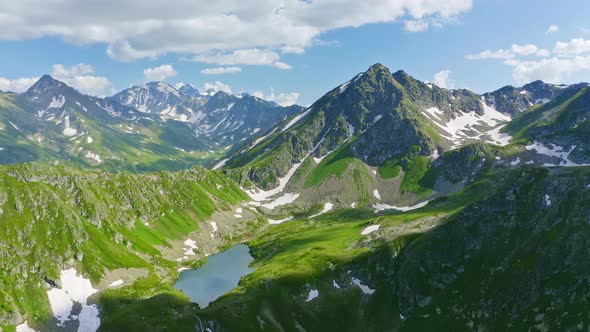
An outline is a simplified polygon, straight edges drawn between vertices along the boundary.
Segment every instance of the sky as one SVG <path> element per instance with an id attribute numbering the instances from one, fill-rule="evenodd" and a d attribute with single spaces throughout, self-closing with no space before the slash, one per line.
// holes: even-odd
<path id="1" fill-rule="evenodd" d="M 157 1 L 135 0 L 1 0 L 0 5 L 0 90 L 23 92 L 43 74 L 49 74 L 87 94 L 106 97 L 130 86 L 152 81 L 165 81 L 171 84 L 189 83 L 200 89 L 222 90 L 235 93 L 245 92 L 286 105 L 291 104 L 309 105 L 325 93 L 376 63 L 382 63 L 393 71 L 401 69 L 418 79 L 431 82 L 445 88 L 467 88 L 479 93 L 495 90 L 506 85 L 518 86 L 539 79 L 552 83 L 571 83 L 590 80 L 590 1 L 584 0 L 319 0 L 177 0 Z"/>

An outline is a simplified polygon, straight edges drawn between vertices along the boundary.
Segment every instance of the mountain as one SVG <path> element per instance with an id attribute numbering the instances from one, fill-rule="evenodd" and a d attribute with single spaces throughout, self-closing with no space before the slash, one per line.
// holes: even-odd
<path id="1" fill-rule="evenodd" d="M 184 84 L 177 89 L 163 82 L 153 82 L 140 86 L 135 86 L 122 91 L 110 98 L 118 103 L 133 107 L 142 112 L 152 114 L 157 114 L 162 117 L 188 123 L 203 140 L 209 141 L 212 146 L 226 147 L 232 145 L 237 145 L 271 128 L 277 123 L 302 111 L 300 106 L 281 107 L 272 102 L 266 101 L 247 94 L 234 95 L 220 91 L 216 92 L 212 90 L 202 93 L 189 84 Z"/>
<path id="2" fill-rule="evenodd" d="M 283 108 L 262 100 L 232 96 L 223 104 L 214 96 L 192 97 L 163 82 L 149 83 L 140 87 L 133 87 L 110 98 L 99 98 L 85 95 L 48 75 L 44 75 L 23 94 L 4 93 L 0 95 L 0 122 L 5 130 L 0 133 L 0 165 L 32 161 L 64 161 L 76 166 L 116 170 L 144 171 L 165 169 L 170 170 L 186 168 L 196 164 L 206 164 L 217 158 L 234 144 L 244 140 L 257 137 L 259 130 L 266 130 L 285 118 L 297 114 L 301 109 L 297 106 Z M 236 110 L 226 112 L 231 115 L 217 119 L 224 113 L 207 114 L 203 111 L 215 112 L 211 105 L 228 108 L 229 104 L 236 105 Z M 183 90 L 198 95 L 197 90 L 186 85 Z M 215 100 L 207 107 L 209 99 Z"/>
<path id="3" fill-rule="evenodd" d="M 190 127 L 175 121 L 160 121 L 159 117 L 141 112 L 111 100 L 87 96 L 59 81 L 45 75 L 23 94 L 11 94 L 2 96 L 0 107 L 0 118 L 5 129 L 0 136 L 0 162 L 4 164 L 31 161 L 64 161 L 79 167 L 96 167 L 113 170 L 127 169 L 137 171 L 187 168 L 197 163 L 202 163 L 209 145 L 196 137 Z"/>
<path id="4" fill-rule="evenodd" d="M 187 122 L 194 113 L 193 108 L 197 108 L 203 104 L 206 100 L 204 97 L 198 98 L 193 97 L 182 92 L 164 82 L 152 82 L 139 86 L 134 86 L 118 93 L 110 98 L 120 104 L 132 107 L 143 113 L 153 114 L 157 114 L 164 118 Z"/>
<path id="5" fill-rule="evenodd" d="M 557 86 L 536 81 L 521 88 L 507 87 L 482 96 L 465 89 L 442 89 L 433 84 L 418 81 L 402 70 L 392 73 L 382 65 L 376 64 L 323 96 L 301 114 L 279 124 L 261 137 L 235 150 L 217 165 L 242 185 L 272 218 L 283 218 L 303 213 L 309 215 L 337 207 L 369 206 L 379 210 L 400 206 L 408 206 L 450 193 L 465 185 L 454 180 L 471 181 L 476 173 L 461 175 L 463 171 L 476 172 L 513 158 L 512 162 L 523 159 L 515 151 L 525 151 L 525 145 L 517 145 L 513 148 L 497 149 L 514 141 L 508 128 L 529 112 L 522 109 L 523 101 L 535 108 L 547 109 L 552 102 L 534 104 L 528 101 L 553 98 L 556 102 L 585 88 L 586 83 L 569 86 Z M 459 155 L 474 159 L 473 143 L 481 144 L 481 162 L 464 169 L 454 161 Z M 457 150 L 467 146 L 467 153 L 436 160 L 446 152 Z M 451 179 L 438 178 L 440 168 L 450 168 Z M 542 164 L 542 158 L 530 157 L 525 162 Z M 519 98 L 507 98 L 510 94 Z"/>
<path id="6" fill-rule="evenodd" d="M 525 85 L 521 88 L 517 88 L 512 86 L 507 86 L 490 93 L 487 93 L 483 95 L 487 103 L 491 105 L 501 112 L 513 115 L 517 114 L 535 105 L 548 102 L 565 92 L 572 91 L 576 91 L 588 86 L 588 83 L 583 83 L 575 84 L 570 86 L 566 85 L 562 85 L 548 84 L 538 80 Z"/>

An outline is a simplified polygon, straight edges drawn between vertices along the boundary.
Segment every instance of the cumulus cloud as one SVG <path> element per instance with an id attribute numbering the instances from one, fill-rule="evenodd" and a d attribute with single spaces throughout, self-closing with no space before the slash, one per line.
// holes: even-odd
<path id="1" fill-rule="evenodd" d="M 96 76 L 92 75 L 95 71 L 92 66 L 84 63 L 80 63 L 66 68 L 63 64 L 56 64 L 52 66 L 51 76 L 58 80 L 62 81 L 68 85 L 74 87 L 81 93 L 96 96 L 104 96 L 112 94 L 116 91 L 112 82 L 107 77 Z"/>
<path id="2" fill-rule="evenodd" d="M 429 22 L 425 20 L 408 20 L 404 22 L 404 26 L 405 30 L 412 32 L 419 32 L 427 30 L 429 27 Z"/>
<path id="3" fill-rule="evenodd" d="M 438 86 L 442 88 L 447 88 L 452 89 L 454 86 L 454 81 L 450 79 L 451 70 L 442 70 L 435 74 L 433 79 L 433 83 Z"/>
<path id="4" fill-rule="evenodd" d="M 63 82 L 76 89 L 81 93 L 96 96 L 104 96 L 112 94 L 116 91 L 112 82 L 107 77 L 94 76 L 94 68 L 90 65 L 84 63 L 80 63 L 67 67 L 62 64 L 54 64 L 52 67 L 51 76 L 56 79 Z M 27 90 L 40 78 L 36 77 L 20 78 L 11 80 L 4 78 L 0 78 L 0 90 L 20 93 Z"/>
<path id="5" fill-rule="evenodd" d="M 316 42 L 322 33 L 345 27 L 357 27 L 372 23 L 407 21 L 404 25 L 410 30 L 417 31 L 444 24 L 471 10 L 473 0 L 448 0 L 444 1 L 422 0 L 363 0 L 316 1 L 284 0 L 280 2 L 269 0 L 250 1 L 240 0 L 221 0 L 213 2 L 204 0 L 144 1 L 139 7 L 137 0 L 109 0 L 94 2 L 71 0 L 50 1 L 40 0 L 0 1 L 0 40 L 20 40 L 47 37 L 56 37 L 70 43 L 81 44 L 101 43 L 106 45 L 107 54 L 114 59 L 126 61 L 142 58 L 155 58 L 166 54 L 201 55 L 219 51 L 223 55 L 238 50 L 260 49 L 288 53 L 301 53 Z M 276 59 L 269 64 L 282 69 L 289 66 Z"/>
<path id="6" fill-rule="evenodd" d="M 476 54 L 470 54 L 465 56 L 466 59 L 471 60 L 477 60 L 500 59 L 504 60 L 508 59 L 512 59 L 519 56 L 546 56 L 550 55 L 550 51 L 546 49 L 539 49 L 536 45 L 532 44 L 512 44 L 511 49 L 502 49 L 492 50 L 488 49 Z"/>
<path id="7" fill-rule="evenodd" d="M 509 59 L 514 57 L 514 55 L 512 51 L 503 49 L 494 50 L 494 51 L 488 49 L 476 54 L 470 54 L 465 56 L 466 59 L 471 60 L 477 60 L 498 59 Z"/>
<path id="8" fill-rule="evenodd" d="M 538 50 L 537 46 L 533 44 L 524 44 L 526 45 L 513 44 L 511 48 L 512 52 L 517 55 L 526 56 L 532 55 L 536 53 Z"/>
<path id="9" fill-rule="evenodd" d="M 241 72 L 241 68 L 239 67 L 233 66 L 231 67 L 222 67 L 206 68 L 202 70 L 201 71 L 202 74 L 209 75 L 228 74 Z"/>
<path id="10" fill-rule="evenodd" d="M 554 53 L 564 56 L 570 56 L 581 55 L 586 53 L 590 53 L 590 41 L 582 38 L 574 38 L 567 42 L 557 42 L 554 48 Z"/>
<path id="11" fill-rule="evenodd" d="M 201 87 L 198 89 L 201 91 L 207 91 L 211 90 L 215 92 L 221 91 L 229 93 L 232 93 L 232 89 L 231 86 L 220 81 L 216 81 L 212 83 L 208 82 L 207 82 Z"/>
<path id="12" fill-rule="evenodd" d="M 174 77 L 178 74 L 170 64 L 165 64 L 160 66 L 151 68 L 147 68 L 143 71 L 145 79 L 149 81 L 162 81 L 170 77 Z"/>
<path id="13" fill-rule="evenodd" d="M 9 79 L 0 77 L 0 90 L 6 92 L 13 92 L 20 93 L 26 91 L 40 78 L 36 77 L 26 78 Z"/>
<path id="14" fill-rule="evenodd" d="M 270 88 L 270 93 L 266 94 L 261 91 L 256 91 L 252 93 L 252 95 L 265 100 L 273 101 L 282 106 L 290 106 L 296 104 L 296 103 L 300 96 L 300 93 L 296 92 L 286 92 L 276 93 L 274 89 Z"/>
<path id="15" fill-rule="evenodd" d="M 225 53 L 219 53 L 195 56 L 193 59 L 198 62 L 221 65 L 263 65 L 272 66 L 281 69 L 291 69 L 291 66 L 279 61 L 280 56 L 277 52 L 255 48 L 251 49 L 246 49 Z"/>
<path id="16" fill-rule="evenodd" d="M 513 44 L 509 50 L 502 49 L 494 51 L 487 50 L 477 54 L 467 55 L 466 58 L 471 60 L 492 59 L 503 60 L 504 64 L 512 67 L 512 78 L 519 83 L 526 83 L 535 80 L 541 80 L 553 83 L 571 83 L 571 79 L 577 74 L 581 72 L 590 70 L 590 41 L 582 38 L 574 38 L 564 42 L 560 41 L 556 42 L 552 51 L 543 48 L 539 48 L 533 44 Z M 531 56 L 536 56 L 538 59 L 531 59 Z"/>
<path id="17" fill-rule="evenodd" d="M 518 61 L 512 64 L 513 66 L 513 78 L 520 83 L 524 83 L 539 79 L 547 82 L 558 83 L 566 82 L 576 73 L 580 71 L 585 71 L 590 70 L 590 56 L 577 56 L 572 58 L 564 58 L 554 57 L 537 61 Z"/>
<path id="18" fill-rule="evenodd" d="M 559 31 L 559 27 L 556 25 L 550 25 L 547 30 L 546 33 L 549 34 L 554 33 L 558 31 Z"/>

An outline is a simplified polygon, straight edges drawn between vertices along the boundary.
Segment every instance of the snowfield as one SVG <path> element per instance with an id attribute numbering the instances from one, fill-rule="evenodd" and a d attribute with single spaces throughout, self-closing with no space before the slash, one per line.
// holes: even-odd
<path id="1" fill-rule="evenodd" d="M 261 206 L 267 208 L 271 210 L 277 207 L 292 203 L 293 202 L 301 195 L 298 193 L 285 193 L 285 194 L 277 198 L 271 202 L 270 203 L 262 204 Z"/>
<path id="2" fill-rule="evenodd" d="M 561 166 L 565 167 L 582 166 L 590 166 L 590 164 L 578 164 L 574 162 L 569 159 L 569 155 L 576 149 L 576 145 L 572 145 L 569 151 L 566 151 L 564 147 L 558 146 L 554 144 L 549 144 L 550 148 L 541 143 L 534 141 L 531 145 L 525 146 L 526 150 L 530 151 L 534 150 L 538 154 L 556 158 L 559 160 L 558 164 L 551 164 L 547 163 L 543 166 Z"/>
<path id="3" fill-rule="evenodd" d="M 428 108 L 422 114 L 442 130 L 448 135 L 441 135 L 453 143 L 452 150 L 461 146 L 469 139 L 474 140 L 481 140 L 502 146 L 508 145 L 511 139 L 509 135 L 500 132 L 507 122 L 511 120 L 511 117 L 502 113 L 487 105 L 482 97 L 481 103 L 483 110 L 483 114 L 479 114 L 475 112 L 464 112 L 462 111 L 454 112 L 455 117 L 447 121 L 444 118 L 444 112 L 435 107 Z"/>
<path id="4" fill-rule="evenodd" d="M 99 312 L 96 305 L 87 305 L 87 298 L 99 290 L 93 288 L 90 280 L 78 275 L 78 273 L 75 269 L 71 268 L 60 272 L 60 281 L 63 287 L 50 289 L 47 293 L 52 311 L 54 316 L 58 321 L 58 326 L 64 326 L 64 323 L 76 318 L 71 316 L 74 303 L 79 303 L 82 307 L 81 311 L 77 318 L 79 322 L 78 332 L 93 332 L 97 330 L 100 325 L 100 320 L 98 316 Z"/>

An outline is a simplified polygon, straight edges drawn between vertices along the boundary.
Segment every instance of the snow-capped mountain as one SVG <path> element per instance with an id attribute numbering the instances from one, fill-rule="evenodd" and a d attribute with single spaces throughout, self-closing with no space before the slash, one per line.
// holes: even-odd
<path id="1" fill-rule="evenodd" d="M 574 90 L 576 91 L 588 86 L 588 83 L 581 83 L 570 85 L 559 85 L 546 83 L 538 80 L 520 87 L 506 86 L 495 91 L 483 95 L 487 104 L 491 105 L 500 112 L 507 113 L 512 115 L 517 114 L 535 105 L 547 103 L 564 92 Z"/>
<path id="2" fill-rule="evenodd" d="M 68 160 L 81 165 L 142 170 L 155 169 L 174 169 L 188 167 L 196 163 L 204 163 L 242 140 L 255 137 L 285 118 L 300 112 L 300 107 L 278 107 L 274 104 L 252 97 L 244 98 L 219 92 L 213 95 L 201 94 L 189 84 L 177 89 L 164 82 L 155 82 L 133 87 L 108 98 L 99 98 L 85 95 L 48 75 L 44 75 L 23 94 L 5 93 L 0 95 L 0 122 L 5 130 L 0 137 L 0 163 L 12 163 L 48 159 Z"/>
<path id="3" fill-rule="evenodd" d="M 207 99 L 199 99 L 185 93 L 164 82 L 151 82 L 140 86 L 134 86 L 118 93 L 110 98 L 120 104 L 132 107 L 143 113 L 157 114 L 166 119 L 170 119 L 187 122 L 194 113 L 193 108 L 199 108 Z M 198 93 L 198 90 L 190 91 L 189 92 Z"/>
<path id="4" fill-rule="evenodd" d="M 400 172 L 410 172 L 421 166 L 425 172 L 428 165 L 446 152 L 460 149 L 473 143 L 489 146 L 505 146 L 513 141 L 510 132 L 505 132 L 505 127 L 524 110 L 523 100 L 531 107 L 535 99 L 554 98 L 571 95 L 586 85 L 558 86 L 538 82 L 521 88 L 504 88 L 483 96 L 465 89 L 444 89 L 433 84 L 419 81 L 401 70 L 394 73 L 382 65 L 376 64 L 325 94 L 302 113 L 277 125 L 262 136 L 233 151 L 217 164 L 243 181 L 253 199 L 261 201 L 264 207 L 271 209 L 292 203 L 304 209 L 315 203 L 320 198 L 347 204 L 372 200 L 376 205 L 412 202 L 419 184 L 407 184 L 412 178 L 392 182 Z M 391 192 L 391 186 L 402 186 L 398 194 L 386 198 L 384 192 Z M 508 99 L 508 90 L 522 98 Z M 367 198 L 367 188 L 377 191 Z M 502 99 L 504 107 L 497 108 Z"/>
<path id="5" fill-rule="evenodd" d="M 282 107 L 273 102 L 266 101 L 244 93 L 235 95 L 220 91 L 209 90 L 203 93 L 190 84 L 184 84 L 177 89 L 164 82 L 153 82 L 140 86 L 135 86 L 120 92 L 109 99 L 128 106 L 135 108 L 141 112 L 160 115 L 164 120 L 169 119 L 188 123 L 195 131 L 196 135 L 212 141 L 215 146 L 224 146 L 238 144 L 259 133 L 267 130 L 279 122 L 301 111 L 299 106 Z"/>

